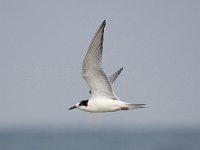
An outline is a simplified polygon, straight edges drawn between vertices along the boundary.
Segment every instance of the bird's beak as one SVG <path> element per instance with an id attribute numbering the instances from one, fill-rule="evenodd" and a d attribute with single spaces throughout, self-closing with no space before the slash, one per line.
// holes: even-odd
<path id="1" fill-rule="evenodd" d="M 73 106 L 68 109 L 69 110 L 71 110 L 77 108 L 77 106 Z"/>

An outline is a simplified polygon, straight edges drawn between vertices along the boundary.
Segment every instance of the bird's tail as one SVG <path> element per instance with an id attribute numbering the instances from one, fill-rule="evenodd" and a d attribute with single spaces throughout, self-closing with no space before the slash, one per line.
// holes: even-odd
<path id="1" fill-rule="evenodd" d="M 133 104 L 127 103 L 126 106 L 128 109 L 134 109 L 143 108 L 147 108 L 143 106 L 146 104 Z"/>

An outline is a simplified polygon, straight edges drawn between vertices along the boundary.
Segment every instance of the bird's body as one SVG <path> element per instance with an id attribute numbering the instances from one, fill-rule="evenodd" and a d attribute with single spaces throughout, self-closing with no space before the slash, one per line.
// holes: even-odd
<path id="1" fill-rule="evenodd" d="M 125 110 L 134 109 L 138 108 L 144 104 L 132 104 L 126 103 L 122 101 L 118 100 L 109 99 L 98 97 L 96 98 L 92 98 L 88 100 L 88 104 L 87 107 L 81 107 L 79 108 L 87 112 L 114 112 L 120 110 Z"/>
<path id="2" fill-rule="evenodd" d="M 89 100 L 83 100 L 79 102 L 74 106 L 68 109 L 70 110 L 76 108 L 89 112 L 114 112 L 120 110 L 126 110 L 140 108 L 144 108 L 143 105 L 145 104 L 132 104 L 121 101 L 120 100 L 115 94 L 114 92 L 111 84 L 115 81 L 118 75 L 119 75 L 123 68 L 122 68 L 115 73 L 109 78 L 106 75 L 102 67 L 102 57 L 103 43 L 104 29 L 106 24 L 105 20 L 104 20 L 94 36 L 83 61 L 82 70 L 82 76 L 83 78 L 87 83 L 90 89 L 91 97 Z"/>

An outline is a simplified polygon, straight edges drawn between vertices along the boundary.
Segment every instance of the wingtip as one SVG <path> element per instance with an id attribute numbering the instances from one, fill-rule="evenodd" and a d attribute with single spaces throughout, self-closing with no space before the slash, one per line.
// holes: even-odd
<path id="1" fill-rule="evenodd" d="M 102 20 L 104 21 L 102 22 L 101 27 L 103 27 L 104 28 L 106 24 L 106 20 Z"/>
<path id="2" fill-rule="evenodd" d="M 104 29 L 106 24 L 106 20 L 103 20 L 103 21 L 100 26 L 95 35 L 96 37 L 96 35 L 99 31 L 103 31 L 104 33 Z"/>
<path id="3" fill-rule="evenodd" d="M 119 69 L 120 74 L 123 69 L 123 67 Z"/>

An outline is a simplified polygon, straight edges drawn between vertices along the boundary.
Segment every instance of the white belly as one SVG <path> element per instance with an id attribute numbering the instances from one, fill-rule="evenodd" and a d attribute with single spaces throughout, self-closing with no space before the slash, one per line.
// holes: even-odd
<path id="1" fill-rule="evenodd" d="M 89 101 L 87 109 L 84 111 L 91 112 L 112 112 L 116 111 L 121 110 L 121 109 L 123 102 L 117 100 L 105 99 L 99 99 L 97 100 L 93 100 Z"/>

